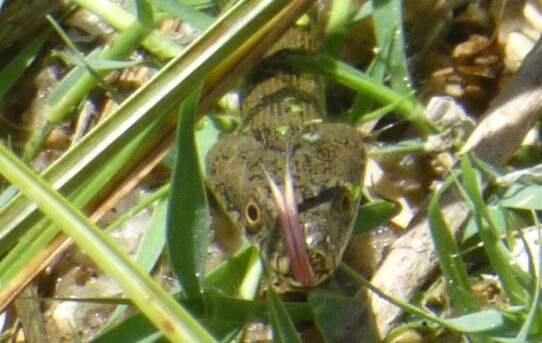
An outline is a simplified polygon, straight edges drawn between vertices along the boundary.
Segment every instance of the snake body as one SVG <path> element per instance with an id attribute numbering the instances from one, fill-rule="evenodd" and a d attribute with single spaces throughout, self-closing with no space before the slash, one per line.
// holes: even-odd
<path id="1" fill-rule="evenodd" d="M 328 279 L 338 265 L 351 234 L 359 203 L 359 193 L 365 165 L 365 156 L 362 138 L 352 126 L 336 123 L 326 123 L 324 100 L 321 84 L 314 76 L 299 75 L 292 71 L 284 61 L 284 55 L 293 51 L 316 53 L 317 29 L 312 15 L 310 24 L 293 26 L 270 50 L 248 77 L 242 92 L 241 110 L 243 122 L 237 133 L 222 136 L 209 152 L 207 158 L 207 173 L 210 187 L 235 222 L 243 229 L 248 240 L 258 246 L 268 275 L 277 287 L 311 287 Z M 281 195 L 285 195 L 286 219 L 280 205 Z M 288 178 L 292 183 L 291 201 L 288 203 Z M 296 271 L 296 263 L 308 268 L 305 272 Z"/>

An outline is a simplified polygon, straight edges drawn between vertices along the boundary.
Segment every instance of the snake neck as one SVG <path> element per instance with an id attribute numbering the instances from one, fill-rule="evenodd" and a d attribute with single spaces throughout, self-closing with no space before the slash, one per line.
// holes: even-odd
<path id="1" fill-rule="evenodd" d="M 241 110 L 244 129 L 256 132 L 273 132 L 286 127 L 296 131 L 307 123 L 323 117 L 325 113 L 324 97 L 321 82 L 317 77 L 297 74 L 286 62 L 285 56 L 293 52 L 309 54 L 316 54 L 318 47 L 318 31 L 316 11 L 312 11 L 301 20 L 303 24 L 296 25 L 287 31 L 271 48 L 245 81 L 241 94 L 242 100 Z"/>

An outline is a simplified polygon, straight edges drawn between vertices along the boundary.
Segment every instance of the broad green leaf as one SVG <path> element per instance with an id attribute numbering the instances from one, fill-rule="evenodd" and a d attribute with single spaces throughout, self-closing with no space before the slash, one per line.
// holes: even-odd
<path id="1" fill-rule="evenodd" d="M 319 330 L 323 337 L 325 342 L 334 342 L 344 340 L 344 337 L 351 333 L 359 327 L 364 319 L 363 306 L 361 301 L 326 290 L 317 288 L 310 292 L 308 298 L 308 302 L 314 314 L 314 320 Z"/>
<path id="2" fill-rule="evenodd" d="M 200 296 L 203 288 L 204 269 L 208 243 L 208 233 L 210 222 L 205 189 L 195 141 L 194 124 L 195 109 L 201 92 L 197 88 L 185 101 L 182 106 L 177 134 L 178 144 L 178 152 L 173 175 L 171 196 L 168 209 L 167 230 L 167 238 L 169 254 L 172 266 L 187 296 L 191 298 Z"/>
<path id="3" fill-rule="evenodd" d="M 473 333 L 481 333 L 500 330 L 507 322 L 507 318 L 502 312 L 495 310 L 487 310 L 466 315 L 446 320 L 446 321 L 459 331 Z"/>
<path id="4" fill-rule="evenodd" d="M 394 203 L 383 201 L 375 201 L 362 205 L 358 210 L 358 212 L 352 235 L 356 235 L 368 232 L 387 222 L 395 216 L 398 210 Z"/>
<path id="5" fill-rule="evenodd" d="M 293 343 L 297 342 L 301 343 L 301 340 L 288 313 L 279 298 L 275 290 L 274 290 L 270 284 L 267 294 L 267 307 L 269 311 L 269 320 L 273 329 L 273 341 L 279 343 Z"/>
<path id="6" fill-rule="evenodd" d="M 542 209 L 542 185 L 536 184 L 535 183 L 525 184 L 517 182 L 512 185 L 506 192 L 502 198 L 500 202 L 502 206 L 513 208 L 531 210 L 538 210 Z"/>

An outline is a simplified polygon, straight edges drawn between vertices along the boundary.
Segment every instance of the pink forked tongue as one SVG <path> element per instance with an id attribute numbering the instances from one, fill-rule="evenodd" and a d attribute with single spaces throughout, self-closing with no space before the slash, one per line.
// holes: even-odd
<path id="1" fill-rule="evenodd" d="M 290 168 L 287 161 L 285 180 L 284 183 L 284 193 L 282 193 L 267 171 L 264 169 L 265 175 L 272 191 L 273 198 L 276 205 L 278 218 L 286 240 L 286 245 L 290 261 L 293 274 L 296 281 L 303 285 L 314 283 L 315 278 L 314 273 L 307 254 L 307 248 L 302 228 L 300 224 Z"/>

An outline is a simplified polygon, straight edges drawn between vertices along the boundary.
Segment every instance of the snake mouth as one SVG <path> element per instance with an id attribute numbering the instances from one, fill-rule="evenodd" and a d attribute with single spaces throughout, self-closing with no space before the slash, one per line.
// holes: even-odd
<path id="1" fill-rule="evenodd" d="M 289 255 L 276 251 L 266 259 L 266 263 L 270 277 L 275 281 L 275 285 L 280 288 L 287 286 L 287 289 L 297 289 L 317 286 L 329 279 L 335 269 L 335 265 L 333 259 L 323 251 L 312 247 L 307 248 L 307 256 L 311 270 L 313 276 L 310 281 L 300 281 L 298 276 L 296 276 L 294 266 Z"/>
<path id="2" fill-rule="evenodd" d="M 293 272 L 293 264 L 291 264 L 291 271 L 294 278 L 286 276 L 286 280 L 292 287 L 313 287 L 319 285 L 330 277 L 334 270 L 334 264 L 332 259 L 324 252 L 320 250 L 312 248 L 307 249 L 308 254 L 308 258 L 311 269 L 313 273 L 313 277 L 310 283 L 303 283 L 298 280 Z"/>

